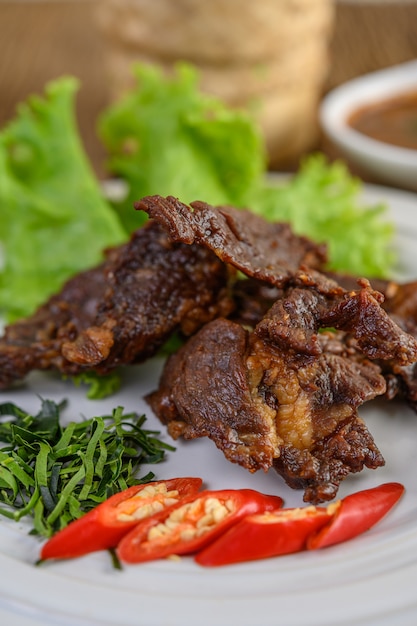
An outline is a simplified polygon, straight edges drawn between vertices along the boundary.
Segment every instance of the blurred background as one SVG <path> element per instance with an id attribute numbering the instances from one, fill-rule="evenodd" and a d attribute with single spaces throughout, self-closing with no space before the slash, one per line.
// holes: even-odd
<path id="1" fill-rule="evenodd" d="M 77 109 L 79 125 L 86 150 L 99 177 L 103 171 L 103 150 L 95 134 L 95 121 L 99 112 L 129 88 L 131 61 L 138 60 L 161 64 L 169 73 L 176 60 L 188 60 L 201 67 L 202 89 L 222 97 L 232 105 L 252 107 L 265 133 L 270 169 L 288 171 L 295 169 L 303 154 L 321 148 L 332 158 L 338 154 L 323 141 L 317 121 L 317 109 L 322 96 L 332 88 L 356 76 L 417 58 L 417 0 L 256 0 L 174 0 L 0 0 L 0 127 L 14 116 L 16 104 L 34 92 L 41 92 L 46 82 L 64 74 L 76 75 L 80 81 Z"/>

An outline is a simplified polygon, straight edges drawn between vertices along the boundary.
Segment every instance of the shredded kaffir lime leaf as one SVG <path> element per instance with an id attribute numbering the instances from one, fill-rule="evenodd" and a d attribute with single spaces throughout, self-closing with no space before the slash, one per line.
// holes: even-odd
<path id="1" fill-rule="evenodd" d="M 117 407 L 111 415 L 95 417 L 77 422 L 73 420 L 65 426 L 60 425 L 60 413 L 66 402 L 56 403 L 50 400 L 42 400 L 40 412 L 32 416 L 12 402 L 0 404 L 0 441 L 5 444 L 0 450 L 0 514 L 17 521 L 26 516 L 33 516 L 33 533 L 48 537 L 117 492 L 133 485 L 147 482 L 155 477 L 152 471 L 142 477 L 137 477 L 142 464 L 154 464 L 163 461 L 166 451 L 175 449 L 156 438 L 159 432 L 144 429 L 145 416 L 134 413 L 124 414 L 124 407 Z"/>

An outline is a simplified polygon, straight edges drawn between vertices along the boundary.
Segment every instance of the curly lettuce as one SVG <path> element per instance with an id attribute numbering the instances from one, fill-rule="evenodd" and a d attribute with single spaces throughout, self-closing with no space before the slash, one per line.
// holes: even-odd
<path id="1" fill-rule="evenodd" d="M 284 183 L 268 179 L 259 194 L 251 201 L 252 209 L 272 221 L 289 221 L 297 234 L 305 235 L 318 242 L 325 242 L 328 248 L 329 268 L 333 270 L 368 277 L 388 277 L 392 272 L 396 257 L 393 247 L 394 227 L 385 217 L 387 207 L 382 202 L 370 207 L 361 201 L 362 184 L 360 180 L 352 176 L 343 162 L 329 163 L 323 154 L 313 154 L 303 161 L 298 172 Z"/>
<path id="2" fill-rule="evenodd" d="M 198 199 L 213 204 L 231 203 L 237 206 L 243 206 L 251 192 L 259 183 L 265 171 L 265 150 L 261 133 L 254 121 L 246 112 L 231 109 L 221 101 L 200 91 L 198 85 L 198 72 L 192 65 L 179 63 L 173 76 L 166 76 L 157 66 L 138 64 L 133 67 L 137 85 L 119 101 L 108 108 L 99 118 L 98 131 L 109 155 L 108 166 L 111 173 L 126 182 L 128 190 L 125 200 L 115 205 L 127 230 L 131 231 L 141 225 L 146 218 L 145 213 L 138 213 L 132 210 L 133 203 L 146 195 L 174 195 L 187 203 Z"/>
<path id="3" fill-rule="evenodd" d="M 65 77 L 47 84 L 44 96 L 33 96 L 19 106 L 16 116 L 0 133 L 0 239 L 2 251 L 2 265 L 0 273 L 0 312 L 9 321 L 28 315 L 50 295 L 58 290 L 66 279 L 78 272 L 99 262 L 104 248 L 126 240 L 127 234 L 110 204 L 105 200 L 84 150 L 76 124 L 74 101 L 78 85 L 77 79 Z"/>

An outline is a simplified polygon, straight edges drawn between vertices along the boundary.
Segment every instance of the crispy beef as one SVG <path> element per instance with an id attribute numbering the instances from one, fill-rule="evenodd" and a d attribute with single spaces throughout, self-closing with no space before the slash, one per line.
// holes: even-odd
<path id="1" fill-rule="evenodd" d="M 367 356 L 390 359 L 403 364 L 417 360 L 417 343 L 393 323 L 379 304 L 380 299 L 365 280 L 357 292 L 347 292 L 334 282 L 316 273 L 297 272 L 281 296 L 251 333 L 233 321 L 218 319 L 204 327 L 167 361 L 158 390 L 149 395 L 148 400 L 155 413 L 167 427 L 173 437 L 193 438 L 203 436 L 210 437 L 229 459 L 252 471 L 273 467 L 293 487 L 304 489 L 304 500 L 315 503 L 331 499 L 336 495 L 340 481 L 351 472 L 359 472 L 363 467 L 376 468 L 383 464 L 383 459 L 370 433 L 358 415 L 358 406 L 385 392 L 386 385 L 378 364 L 371 361 Z M 325 330 L 329 325 L 338 331 Z"/>
<path id="2" fill-rule="evenodd" d="M 410 282 L 401 284 L 391 281 L 388 282 L 384 293 L 385 299 L 384 308 L 389 312 L 405 320 L 412 321 L 417 325 L 417 281 Z"/>
<path id="3" fill-rule="evenodd" d="M 317 328 L 334 327 L 354 335 L 360 349 L 365 355 L 373 359 L 390 360 L 400 365 L 408 365 L 417 361 L 417 342 L 410 334 L 400 328 L 381 306 L 384 299 L 381 293 L 374 291 L 367 279 L 358 280 L 359 291 L 348 291 L 323 274 L 313 271 L 298 271 L 293 277 L 291 290 L 292 298 L 283 297 L 274 304 L 265 318 L 258 325 L 256 330 L 258 334 L 266 333 L 276 342 L 285 343 L 288 337 L 292 346 L 301 352 L 310 352 L 314 354 L 317 350 Z M 271 316 L 274 320 L 273 325 L 268 321 Z M 301 298 L 294 297 L 294 293 L 299 293 Z"/>
<path id="4" fill-rule="evenodd" d="M 106 261 L 97 268 L 79 274 L 65 284 L 61 292 L 55 295 L 30 318 L 8 326 L 0 343 L 0 388 L 5 388 L 26 375 L 33 369 L 56 369 L 65 374 L 76 374 L 89 369 L 102 374 L 121 364 L 140 362 L 153 355 L 173 332 L 179 328 L 186 336 L 217 315 L 227 315 L 232 305 L 228 292 L 229 269 L 210 251 L 202 247 L 173 243 L 157 223 L 150 223 L 134 233 L 128 243 L 108 251 Z"/>
<path id="5" fill-rule="evenodd" d="M 245 361 L 248 348 L 249 335 L 240 325 L 223 318 L 219 318 L 206 325 L 173 355 L 168 358 L 158 391 L 149 395 L 148 400 L 155 413 L 168 428 L 169 433 L 176 439 L 180 436 L 191 439 L 208 435 L 230 460 L 239 463 L 250 470 L 269 469 L 277 444 L 277 439 L 272 425 L 267 418 L 264 405 L 254 403 L 249 385 L 247 367 Z"/>
<path id="6" fill-rule="evenodd" d="M 270 223 L 249 211 L 232 207 L 214 207 L 203 202 L 196 201 L 187 206 L 174 197 L 149 196 L 134 204 L 137 210 L 144 210 L 152 218 L 163 226 L 173 241 L 191 244 L 199 244 L 210 249 L 223 261 L 239 269 L 246 275 L 279 287 L 284 286 L 301 266 L 305 265 L 314 269 L 321 269 L 327 261 L 326 246 L 316 244 L 304 237 L 295 235 L 288 223 Z"/>
<path id="7" fill-rule="evenodd" d="M 388 312 L 390 319 L 417 340 L 417 281 L 402 283 L 390 280 L 372 279 L 372 286 L 385 296 L 381 306 Z M 380 363 L 381 368 L 387 384 L 386 398 L 390 400 L 397 398 L 404 400 L 417 413 L 417 364 L 413 363 L 404 365 L 388 360 Z M 328 274 L 347 289 L 353 289 L 358 279 L 352 276 L 333 273 Z M 257 309 L 254 302 L 251 307 L 252 312 Z M 249 307 L 248 301 L 245 308 Z"/>
<path id="8" fill-rule="evenodd" d="M 417 339 L 417 281 L 402 284 L 390 280 L 372 279 L 372 288 L 383 295 L 384 299 L 381 303 L 382 308 L 387 311 L 392 322 L 399 326 L 409 335 Z M 236 281 L 233 288 L 236 305 L 232 318 L 247 327 L 254 327 L 261 319 L 279 296 L 279 291 L 265 283 L 252 279 Z M 388 400 L 398 398 L 404 401 L 417 413 L 417 363 L 402 365 L 395 361 L 385 360 L 379 363 L 387 385 L 385 396 Z M 326 272 L 327 276 L 349 291 L 358 289 L 358 278 L 350 275 Z M 378 302 L 382 299 L 378 295 Z"/>
<path id="9" fill-rule="evenodd" d="M 338 281 L 323 273 L 327 259 L 325 246 L 319 245 L 304 237 L 296 236 L 287 223 L 268 223 L 262 218 L 250 212 L 232 207 L 215 207 L 203 202 L 192 202 L 189 207 L 170 195 L 166 198 L 156 195 L 146 197 L 134 204 L 137 210 L 143 210 L 166 229 L 171 240 L 191 244 L 197 243 L 214 251 L 220 259 L 241 271 L 250 279 L 246 284 L 235 287 L 237 302 L 236 318 L 240 314 L 243 323 L 254 323 L 257 316 L 271 303 L 271 299 L 279 295 L 279 290 L 294 281 L 294 275 L 299 283 L 322 283 L 322 289 L 336 290 L 341 296 L 345 293 L 351 293 L 358 283 L 370 288 L 359 290 L 357 298 L 368 297 L 371 291 L 369 282 L 364 279 L 353 279 L 347 276 Z M 401 355 L 404 350 L 406 362 L 414 341 L 405 332 L 400 335 L 394 333 L 396 345 L 386 346 L 386 335 L 396 324 L 389 316 L 377 317 L 377 324 L 385 324 L 387 332 L 380 334 L 371 327 L 375 320 L 371 315 L 360 321 L 361 335 L 357 337 L 361 346 L 370 357 L 386 359 L 385 352 L 396 350 L 395 361 L 401 361 Z M 345 321 L 346 330 L 364 308 L 359 306 L 357 300 L 340 301 Z M 379 292 L 374 290 L 371 298 L 378 311 L 385 298 Z M 246 287 L 247 294 L 252 290 L 252 296 L 245 305 L 243 296 Z M 378 280 L 378 285 L 384 287 L 390 283 Z M 381 334 L 383 338 L 379 344 L 375 343 Z M 328 325 L 332 326 L 332 320 L 328 317 Z M 346 286 L 340 284 L 344 279 Z M 368 305 L 366 317 L 370 310 Z M 258 297 L 253 297 L 254 291 Z"/>
<path id="10" fill-rule="evenodd" d="M 241 280 L 237 280 L 233 283 L 232 290 L 235 308 L 229 318 L 237 322 L 246 327 L 253 329 L 256 325 L 264 316 L 278 298 L 282 297 L 282 290 L 268 283 L 250 277 Z"/>
<path id="11" fill-rule="evenodd" d="M 0 340 L 0 389 L 4 389 L 23 378 L 34 369 L 41 370 L 56 369 L 66 374 L 75 374 L 80 369 L 64 359 L 61 351 L 62 343 L 75 337 L 92 323 L 97 311 L 98 303 L 103 299 L 107 285 L 106 272 L 111 255 L 109 252 L 109 258 L 97 267 L 78 274 L 66 282 L 60 293 L 54 295 L 31 316 L 6 326 L 4 335 Z"/>
<path id="12" fill-rule="evenodd" d="M 62 353 L 69 361 L 94 368 L 103 373 L 118 365 L 141 362 L 155 354 L 172 333 L 179 328 L 184 335 L 190 335 L 206 322 L 220 315 L 227 315 L 233 306 L 228 290 L 229 270 L 210 250 L 197 245 L 192 246 L 173 242 L 158 224 L 150 222 L 132 236 L 129 246 L 122 249 L 108 276 L 108 288 L 105 300 L 100 303 L 94 324 L 85 330 L 72 342 L 63 343 Z"/>
<path id="13" fill-rule="evenodd" d="M 417 339 L 417 281 L 401 284 L 387 281 L 385 292 L 385 299 L 383 306 L 393 320 L 406 332 Z M 417 363 L 402 365 L 395 362 L 389 362 L 381 363 L 382 370 L 387 382 L 387 391 L 386 395 L 388 399 L 392 399 L 396 397 L 403 399 L 417 413 Z"/>

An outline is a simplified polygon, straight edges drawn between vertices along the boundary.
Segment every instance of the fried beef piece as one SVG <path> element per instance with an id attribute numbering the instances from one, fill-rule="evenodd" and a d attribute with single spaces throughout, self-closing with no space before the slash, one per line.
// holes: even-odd
<path id="1" fill-rule="evenodd" d="M 307 238 L 295 235 L 287 223 L 269 223 L 262 218 L 248 211 L 231 207 L 214 207 L 206 203 L 197 201 L 188 206 L 173 197 L 149 196 L 134 204 L 137 210 L 144 210 L 152 218 L 163 226 L 172 240 L 190 244 L 197 243 L 209 248 L 223 261 L 234 266 L 245 274 L 278 287 L 285 285 L 302 265 L 317 269 L 322 268 L 327 260 L 325 246 L 316 244 Z"/>
<path id="2" fill-rule="evenodd" d="M 335 281 L 341 286 L 348 291 L 351 291 L 357 289 L 357 286 L 359 277 L 352 275 L 338 272 L 330 271 L 325 271 L 326 276 L 330 279 Z M 381 293 L 385 298 L 392 285 L 393 285 L 392 281 L 386 280 L 385 279 L 372 277 L 373 278 L 368 277 L 373 289 Z"/>
<path id="3" fill-rule="evenodd" d="M 228 315 L 233 305 L 227 289 L 229 274 L 227 267 L 210 251 L 200 246 L 191 246 L 172 242 L 163 229 L 156 223 L 149 223 L 132 236 L 129 246 L 123 249 L 108 275 L 108 289 L 104 301 L 100 303 L 94 324 L 85 330 L 72 342 L 65 342 L 62 347 L 63 354 L 69 361 L 94 368 L 100 372 L 105 372 L 118 365 L 142 362 L 157 352 L 173 331 L 180 329 L 184 335 L 190 335 L 208 321 L 220 315 Z"/>
<path id="4" fill-rule="evenodd" d="M 202 202 L 194 202 L 187 206 L 174 197 L 149 196 L 136 203 L 134 208 L 147 212 L 149 216 L 162 225 L 172 240 L 190 244 L 200 244 L 214 251 L 220 259 L 242 271 L 247 276 L 279 289 L 295 281 L 304 284 L 320 285 L 322 292 L 331 291 L 333 296 L 340 298 L 340 312 L 337 308 L 331 315 L 338 317 L 342 313 L 346 331 L 352 323 L 360 322 L 361 335 L 358 340 L 362 348 L 370 357 L 386 359 L 386 355 L 395 349 L 395 359 L 401 363 L 403 351 L 405 362 L 409 359 L 409 352 L 414 350 L 415 342 L 407 333 L 395 334 L 395 345 L 386 346 L 386 338 L 395 325 L 388 316 L 367 317 L 370 310 L 370 300 L 366 309 L 358 300 L 363 296 L 369 300 L 371 292 L 369 282 L 363 279 L 357 282 L 367 288 L 360 290 L 356 299 L 343 299 L 344 294 L 350 293 L 332 279 L 314 270 L 322 269 L 326 261 L 326 249 L 305 238 L 294 235 L 289 225 L 282 223 L 270 223 L 250 212 L 229 207 L 214 207 Z M 383 297 L 378 291 L 372 291 L 372 304 L 379 312 Z M 375 320 L 386 327 L 384 334 L 373 327 Z M 328 313 L 327 326 L 333 325 L 333 320 Z M 357 319 L 365 309 L 365 319 Z"/>
<path id="5" fill-rule="evenodd" d="M 392 282 L 388 282 L 384 292 L 385 298 L 384 308 L 389 312 L 404 320 L 414 322 L 417 326 L 417 281 L 401 284 L 390 281 Z"/>
<path id="6" fill-rule="evenodd" d="M 193 438 L 203 436 L 210 437 L 229 459 L 252 471 L 273 467 L 291 487 L 305 489 L 304 500 L 315 503 L 332 499 L 336 494 L 341 480 L 350 473 L 381 466 L 385 462 L 357 411 L 359 405 L 385 392 L 385 382 L 378 365 L 366 358 L 363 351 L 406 363 L 417 359 L 417 344 L 390 321 L 387 315 L 380 307 L 375 293 L 365 281 L 358 292 L 346 292 L 334 282 L 314 273 L 298 273 L 264 319 L 250 332 L 230 320 L 216 319 L 200 331 L 176 354 L 167 361 L 158 389 L 147 398 L 151 406 L 173 437 Z M 317 332 L 330 325 L 343 330 Z"/>
<path id="7" fill-rule="evenodd" d="M 382 306 L 388 313 L 391 319 L 406 332 L 417 339 L 417 281 L 405 283 L 399 283 L 390 280 L 372 279 L 372 286 L 384 295 Z M 413 410 L 417 413 L 417 364 L 401 365 L 395 362 L 385 361 L 379 364 L 387 383 L 386 399 L 391 400 L 398 397 L 406 402 Z M 326 273 L 347 289 L 353 289 L 358 279 L 348 275 L 341 275 L 337 273 Z M 255 311 L 257 305 L 253 302 L 250 310 Z M 245 311 L 249 306 L 247 302 Z"/>
<path id="8" fill-rule="evenodd" d="M 78 274 L 64 285 L 60 293 L 53 296 L 30 317 L 6 326 L 4 335 L 0 340 L 0 389 L 5 389 L 24 377 L 33 369 L 43 370 L 56 369 L 67 374 L 77 373 L 79 368 L 66 361 L 61 352 L 61 347 L 63 342 L 76 336 L 94 321 L 98 304 L 103 298 L 107 286 L 106 277 L 106 270 L 110 262 L 111 252 L 108 259 L 96 268 Z"/>
<path id="9" fill-rule="evenodd" d="M 380 365 L 387 384 L 386 398 L 389 400 L 396 398 L 403 400 L 413 411 L 417 413 L 417 365 L 413 364 L 406 366 L 401 366 L 389 363 Z M 417 339 L 417 330 L 415 334 Z"/>
<path id="10" fill-rule="evenodd" d="M 392 321 L 417 340 L 417 282 L 400 284 L 390 281 L 372 279 L 372 287 L 384 295 L 384 301 L 380 304 L 387 312 Z M 247 327 L 253 328 L 263 317 L 279 296 L 279 291 L 263 282 L 252 279 L 237 281 L 232 289 L 237 306 L 231 318 Z M 417 363 L 402 365 L 395 361 L 386 360 L 379 363 L 387 385 L 385 396 L 389 401 L 395 398 L 403 400 L 417 413 Z M 327 276 L 337 280 L 338 284 L 349 290 L 357 289 L 359 280 L 355 277 L 326 273 Z"/>
<path id="11" fill-rule="evenodd" d="M 29 319 L 8 326 L 0 344 L 0 388 L 5 388 L 34 369 L 56 369 L 67 374 L 74 374 L 88 370 L 94 370 L 102 374 L 121 364 L 140 362 L 153 355 L 173 332 L 179 328 L 186 336 L 217 315 L 228 315 L 233 304 L 228 294 L 229 270 L 211 251 L 201 247 L 173 243 L 157 223 L 149 223 L 132 235 L 129 242 L 108 252 L 107 260 L 99 268 L 79 274 L 68 282 L 60 293 L 54 296 Z"/>
<path id="12" fill-rule="evenodd" d="M 372 279 L 372 286 L 384 295 L 384 300 L 381 305 L 388 313 L 390 318 L 407 333 L 417 339 L 417 282 L 399 283 L 393 281 L 378 279 Z M 413 363 L 405 365 L 389 361 L 379 362 L 387 384 L 386 398 L 390 400 L 397 397 L 404 400 L 417 413 L 417 364 Z M 353 277 L 333 274 L 335 279 L 346 288 L 351 288 L 357 280 Z"/>
<path id="13" fill-rule="evenodd" d="M 396 319 L 400 318 L 409 322 L 414 322 L 417 326 L 417 281 L 401 283 L 391 280 L 375 279 L 371 279 L 372 287 L 384 296 L 383 307 L 387 312 L 396 316 Z M 354 289 L 358 279 L 350 276 L 345 276 L 333 273 L 327 275 L 332 278 L 339 284 L 346 288 L 347 290 Z"/>
<path id="14" fill-rule="evenodd" d="M 278 300 L 264 319 L 257 325 L 257 334 L 267 333 L 279 345 L 289 339 L 291 345 L 301 351 L 317 353 L 317 328 L 333 327 L 354 334 L 360 350 L 367 356 L 373 359 L 391 360 L 400 365 L 407 365 L 417 361 L 417 343 L 413 336 L 400 328 L 381 306 L 384 299 L 382 295 L 372 289 L 368 280 L 364 279 L 357 280 L 360 290 L 348 292 L 334 281 L 317 272 L 305 270 L 295 273 L 292 282 L 292 294 L 298 289 L 303 296 L 300 300 L 293 298 L 291 302 L 285 297 Z M 278 323 L 270 324 L 268 319 L 272 316 Z"/>
<path id="15" fill-rule="evenodd" d="M 158 391 L 149 395 L 147 399 L 155 413 L 167 427 L 174 440 L 183 435 L 187 440 L 208 435 L 231 461 L 238 463 L 252 471 L 269 468 L 277 448 L 277 438 L 270 410 L 261 403 L 254 402 L 249 384 L 246 362 L 249 335 L 240 325 L 220 317 L 205 326 L 174 354 L 168 358 Z"/>
<path id="16" fill-rule="evenodd" d="M 387 282 L 385 293 L 385 301 L 383 305 L 385 309 L 393 320 L 405 331 L 417 339 L 417 281 L 401 284 L 393 282 Z M 391 399 L 398 397 L 404 399 L 413 410 L 417 413 L 417 363 L 403 365 L 393 362 L 380 363 L 387 383 L 387 389 L 386 398 Z"/>
<path id="17" fill-rule="evenodd" d="M 256 325 L 265 315 L 278 298 L 282 297 L 282 290 L 267 283 L 253 278 L 247 278 L 235 281 L 232 287 L 232 292 L 236 307 L 229 318 L 245 326 L 253 329 Z"/>

